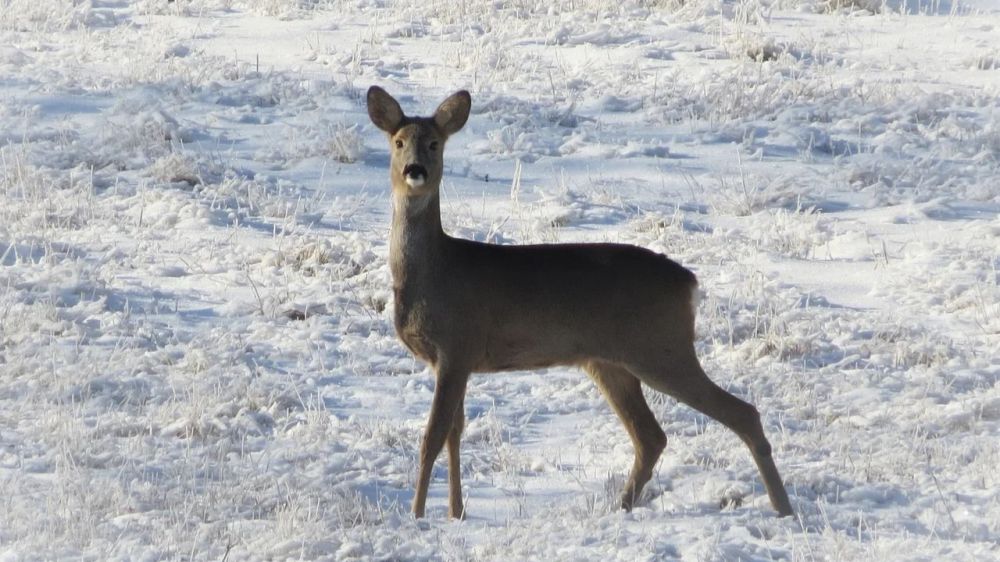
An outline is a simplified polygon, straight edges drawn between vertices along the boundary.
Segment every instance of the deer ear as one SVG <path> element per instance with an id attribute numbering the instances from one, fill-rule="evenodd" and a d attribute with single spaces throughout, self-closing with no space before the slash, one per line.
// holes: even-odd
<path id="1" fill-rule="evenodd" d="M 383 89 L 377 86 L 371 86 L 367 93 L 367 107 L 369 116 L 372 122 L 380 129 L 391 135 L 395 133 L 400 127 L 404 118 L 404 115 L 398 102 L 389 94 Z"/>
<path id="2" fill-rule="evenodd" d="M 469 116 L 471 105 L 471 96 L 467 91 L 461 90 L 450 96 L 439 105 L 433 117 L 435 123 L 445 134 L 449 136 L 460 130 L 465 124 Z"/>

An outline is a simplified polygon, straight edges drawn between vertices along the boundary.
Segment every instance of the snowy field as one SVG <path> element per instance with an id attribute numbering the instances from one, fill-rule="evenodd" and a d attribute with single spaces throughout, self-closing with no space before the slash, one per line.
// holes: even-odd
<path id="1" fill-rule="evenodd" d="M 1000 2 L 840 0 L 492 0 L 0 0 L 0 560 L 893 560 L 998 560 L 1000 551 Z M 717 383 L 758 405 L 797 516 L 777 519 L 744 444 L 717 423 L 660 395 L 648 398 L 670 441 L 640 506 L 628 515 L 615 509 L 633 449 L 620 424 L 588 378 L 574 369 L 475 376 L 469 385 L 462 466 L 468 521 L 446 518 L 446 467 L 437 464 L 425 521 L 409 516 L 419 443 L 433 390 L 433 376 L 394 338 L 387 245 L 390 210 L 387 140 L 367 119 L 363 94 L 372 83 L 385 87 L 410 111 L 425 114 L 457 88 L 473 93 L 473 116 L 447 148 L 442 207 L 446 229 L 457 236 L 506 244 L 563 241 L 624 242 L 666 253 L 698 273 L 703 290 L 697 350 Z"/>

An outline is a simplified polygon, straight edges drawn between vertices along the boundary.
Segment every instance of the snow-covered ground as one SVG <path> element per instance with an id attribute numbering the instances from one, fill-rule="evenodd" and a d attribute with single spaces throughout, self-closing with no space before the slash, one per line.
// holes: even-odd
<path id="1" fill-rule="evenodd" d="M 0 559 L 173 560 L 990 560 L 1000 556 L 1000 2 L 829 0 L 495 0 L 0 0 Z M 437 465 L 426 521 L 409 516 L 419 443 L 434 379 L 394 338 L 386 237 L 390 214 L 386 139 L 368 120 L 362 97 L 372 83 L 383 86 L 413 112 L 427 113 L 456 88 L 473 93 L 473 118 L 447 147 L 442 214 L 454 235 L 497 242 L 618 241 L 662 251 L 698 272 L 703 289 L 698 344 L 706 369 L 719 384 L 759 406 L 797 515 L 776 519 L 745 446 L 717 423 L 660 396 L 648 396 L 670 439 L 642 506 L 625 515 L 615 502 L 633 455 L 626 434 L 589 379 L 572 368 L 474 377 L 468 391 L 463 466 L 468 521 L 447 520 L 444 465 Z"/>

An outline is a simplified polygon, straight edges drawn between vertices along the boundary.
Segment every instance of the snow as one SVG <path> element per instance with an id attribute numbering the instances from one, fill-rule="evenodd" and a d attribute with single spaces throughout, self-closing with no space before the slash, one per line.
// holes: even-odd
<path id="1" fill-rule="evenodd" d="M 556 0 L 548 2 L 415 2 L 408 0 L 8 0 L 0 18 L 0 559 L 175 560 L 375 559 L 412 560 L 986 560 L 1000 557 L 1000 80 L 1000 2 L 918 2 Z M 745 446 L 719 424 L 663 396 L 647 395 L 670 440 L 641 504 L 630 514 L 615 508 L 633 454 L 626 433 L 588 378 L 574 368 L 477 376 L 470 382 L 462 460 L 468 520 L 448 521 L 444 463 L 435 468 L 426 520 L 409 516 L 419 443 L 433 391 L 433 376 L 395 339 L 388 266 L 388 145 L 366 116 L 363 94 L 372 83 L 385 87 L 411 113 L 426 114 L 456 88 L 472 92 L 473 116 L 447 146 L 442 219 L 452 234 L 506 244 L 579 241 L 631 243 L 666 253 L 697 272 L 702 288 L 698 348 L 707 372 L 724 388 L 757 404 L 797 514 L 776 519 Z"/>

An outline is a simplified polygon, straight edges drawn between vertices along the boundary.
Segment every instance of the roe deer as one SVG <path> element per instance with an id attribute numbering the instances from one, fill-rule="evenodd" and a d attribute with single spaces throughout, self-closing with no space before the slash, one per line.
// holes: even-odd
<path id="1" fill-rule="evenodd" d="M 393 212 L 389 255 L 395 302 L 395 328 L 400 339 L 414 354 L 431 365 L 436 373 L 435 391 L 420 453 L 418 477 L 412 512 L 423 518 L 433 463 L 446 443 L 448 448 L 449 516 L 464 517 L 458 448 L 465 421 L 464 400 L 468 378 L 474 372 L 537 369 L 558 365 L 580 366 L 589 374 L 620 418 L 634 445 L 635 460 L 620 503 L 628 511 L 649 479 L 667 439 L 645 401 L 640 382 L 714 418 L 732 430 L 749 446 L 774 509 L 783 517 L 793 512 L 756 409 L 713 383 L 702 370 L 694 349 L 697 282 L 693 273 L 664 256 L 639 247 L 616 244 L 563 244 L 503 246 L 452 238 L 442 230 L 439 192 L 443 171 L 443 152 L 446 140 L 464 126 L 470 113 L 471 96 L 462 90 L 445 99 L 431 117 L 407 117 L 396 100 L 384 90 L 373 85 L 367 92 L 367 109 L 373 123 L 389 135 Z"/>

